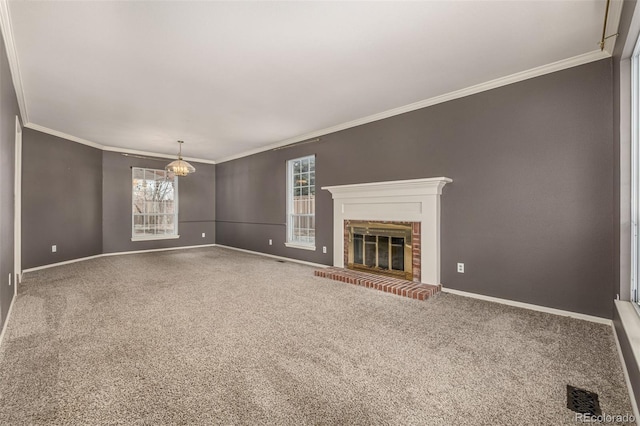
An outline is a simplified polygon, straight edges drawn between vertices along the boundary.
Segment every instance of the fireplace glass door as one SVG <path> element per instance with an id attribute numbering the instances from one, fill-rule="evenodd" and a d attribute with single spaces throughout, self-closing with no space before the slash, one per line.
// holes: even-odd
<path id="1" fill-rule="evenodd" d="M 390 275 L 411 279 L 411 251 L 410 228 L 401 229 L 396 225 L 384 225 L 368 226 L 369 227 L 355 226 L 349 228 L 349 256 L 348 268 L 358 269 L 381 274 Z"/>

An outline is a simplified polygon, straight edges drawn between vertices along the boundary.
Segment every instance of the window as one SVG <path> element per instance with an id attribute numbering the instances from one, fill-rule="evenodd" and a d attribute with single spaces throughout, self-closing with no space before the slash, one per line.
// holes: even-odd
<path id="1" fill-rule="evenodd" d="M 640 248 L 640 240 L 638 234 L 638 223 L 640 219 L 640 175 L 639 171 L 640 165 L 640 41 L 636 43 L 632 58 L 631 83 L 632 92 L 631 96 L 632 100 L 631 105 L 631 242 L 631 299 L 635 307 L 639 309 L 640 299 L 638 282 L 639 280 L 638 271 Z"/>
<path id="2" fill-rule="evenodd" d="M 315 155 L 295 159 L 287 161 L 287 246 L 300 248 L 304 249 L 315 250 Z"/>
<path id="3" fill-rule="evenodd" d="M 132 172 L 132 240 L 179 238 L 177 226 L 178 212 L 177 203 L 178 195 L 177 176 L 170 177 L 168 173 L 163 170 L 146 169 L 133 167 Z"/>

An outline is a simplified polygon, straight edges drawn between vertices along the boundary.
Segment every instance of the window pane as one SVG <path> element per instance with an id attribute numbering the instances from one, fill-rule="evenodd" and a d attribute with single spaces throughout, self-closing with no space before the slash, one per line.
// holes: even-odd
<path id="1" fill-rule="evenodd" d="M 363 235 L 359 234 L 355 234 L 353 238 L 354 262 L 356 264 L 363 264 Z"/>
<path id="2" fill-rule="evenodd" d="M 176 210 L 174 200 L 175 192 L 174 183 L 176 178 L 169 178 L 164 170 L 133 168 L 132 177 L 132 219 L 133 223 L 132 236 L 161 236 L 167 234 L 176 235 Z"/>
<path id="3" fill-rule="evenodd" d="M 392 254 L 392 269 L 402 271 L 404 270 L 404 238 L 396 237 L 392 237 L 391 242 L 392 248 L 391 246 Z"/>
<path id="4" fill-rule="evenodd" d="M 175 216 L 173 215 L 169 215 L 171 216 L 167 216 L 166 226 L 167 234 L 174 234 L 176 233 L 176 229 Z"/>
<path id="5" fill-rule="evenodd" d="M 315 160 L 314 156 L 309 156 L 288 161 L 289 178 L 287 188 L 288 210 L 288 231 L 287 233 L 289 241 L 309 244 L 313 244 L 315 240 L 315 201 L 314 197 L 315 189 L 315 176 L 313 170 L 315 167 Z"/>
<path id="6" fill-rule="evenodd" d="M 371 267 L 375 266 L 376 262 L 376 237 L 374 236 L 365 235 L 365 251 L 364 258 L 365 256 L 364 263 L 365 265 Z"/>
<path id="7" fill-rule="evenodd" d="M 389 237 L 383 236 L 378 236 L 378 267 L 385 269 L 389 269 Z"/>
<path id="8" fill-rule="evenodd" d="M 144 169 L 138 168 L 133 168 L 133 174 L 134 184 L 138 181 L 144 179 Z"/>
<path id="9" fill-rule="evenodd" d="M 143 224 L 142 228 L 143 230 L 143 234 L 147 235 L 149 233 L 148 230 L 148 225 L 149 227 L 148 220 L 148 216 L 146 215 L 144 215 L 142 216 L 143 220 Z"/>
<path id="10" fill-rule="evenodd" d="M 134 218 L 134 235 L 137 235 L 144 234 L 144 216 L 140 215 L 135 215 Z"/>

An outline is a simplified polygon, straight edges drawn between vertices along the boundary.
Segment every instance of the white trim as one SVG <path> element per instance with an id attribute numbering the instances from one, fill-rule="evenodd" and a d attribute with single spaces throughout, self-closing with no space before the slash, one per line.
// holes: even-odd
<path id="1" fill-rule="evenodd" d="M 603 59 L 611 57 L 610 53 L 606 51 L 602 52 L 598 49 L 587 53 L 572 57 L 489 81 L 403 106 L 337 125 L 307 133 L 278 142 L 215 160 L 218 164 L 262 152 L 336 132 L 394 116 L 464 97 L 540 76 Z"/>
<path id="2" fill-rule="evenodd" d="M 113 256 L 133 254 L 138 254 L 150 252 L 155 252 L 176 250 L 189 249 L 201 248 L 208 247 L 213 247 L 217 244 L 201 244 L 203 245 L 182 246 L 178 247 L 162 248 L 154 249 L 138 250 L 122 252 L 114 252 L 104 253 L 99 256 Z"/>
<path id="3" fill-rule="evenodd" d="M 178 156 L 175 154 L 167 154 L 144 151 L 131 149 L 108 146 L 103 146 L 102 149 L 104 151 L 122 153 L 137 155 L 158 157 L 163 158 L 171 159 L 175 160 Z M 183 156 L 183 160 L 194 162 L 208 164 L 216 164 L 216 162 L 212 160 L 193 157 Z"/>
<path id="4" fill-rule="evenodd" d="M 640 10 L 637 8 L 635 8 L 631 20 L 630 25 L 627 32 L 627 36 L 624 43 L 621 56 L 621 60 L 629 59 L 632 55 L 637 41 L 640 30 Z"/>
<path id="5" fill-rule="evenodd" d="M 9 9 L 9 0 L 0 0 L 0 27 L 3 37 L 9 65 L 18 105 L 23 122 L 28 122 L 27 106 L 22 83 L 23 80 L 21 75 L 15 42 L 13 35 L 13 30 L 11 16 Z"/>
<path id="6" fill-rule="evenodd" d="M 615 325 L 612 325 L 613 333 L 616 345 L 617 350 L 622 367 L 624 376 L 634 415 L 636 419 L 636 425 L 640 420 L 640 414 L 634 392 L 629 375 L 625 360 L 620 343 L 616 330 Z M 616 309 L 618 309 L 618 303 L 629 303 L 616 301 Z M 625 328 L 625 332 L 627 331 L 623 323 L 623 328 Z M 620 310 L 617 311 L 620 313 Z"/>
<path id="7" fill-rule="evenodd" d="M 205 244 L 201 245 L 197 245 L 153 249 L 139 250 L 120 252 L 112 252 L 89 256 L 51 264 L 44 265 L 23 270 L 23 274 L 35 271 L 64 265 L 98 258 L 102 257 L 145 253 L 150 252 L 168 251 L 175 250 L 199 248 L 210 247 L 216 246 L 216 244 Z"/>
<path id="8" fill-rule="evenodd" d="M 442 287 L 442 292 L 492 302 L 531 310 L 548 313 L 561 316 L 565 316 L 587 321 L 608 325 L 613 325 L 612 320 L 605 318 L 563 310 L 537 305 L 489 296 L 448 288 Z"/>
<path id="9" fill-rule="evenodd" d="M 301 249 L 306 250 L 313 251 L 317 250 L 315 245 L 305 245 L 300 243 L 286 242 L 285 241 L 284 245 L 289 248 Z"/>
<path id="10" fill-rule="evenodd" d="M 24 125 L 24 127 L 64 139 L 89 146 L 104 151 L 130 154 L 163 158 L 171 159 L 175 159 L 176 155 L 160 153 L 109 146 L 98 143 L 81 138 L 59 131 L 30 122 Z M 212 160 L 193 157 L 183 157 L 185 160 L 199 163 L 210 164 L 216 164 L 216 162 Z"/>
<path id="11" fill-rule="evenodd" d="M 42 126 L 34 123 L 26 122 L 24 127 L 44 133 L 64 139 L 85 145 L 102 150 L 104 150 L 104 145 L 97 143 L 81 138 L 65 133 Z"/>
<path id="12" fill-rule="evenodd" d="M 452 179 L 444 177 L 437 177 L 433 178 L 425 178 L 405 180 L 388 181 L 330 186 L 325 186 L 320 189 L 331 191 L 334 199 L 350 198 L 354 196 L 377 197 L 385 197 L 391 195 L 396 195 L 401 192 L 405 195 L 440 195 L 445 184 L 453 182 Z"/>
<path id="13" fill-rule="evenodd" d="M 13 297 L 5 319 L 5 321 L 3 325 L 2 330 L 0 333 L 0 346 L 1 348 L 2 344 L 8 325 L 9 321 L 11 315 L 15 300 L 18 298 L 14 295 L 14 297 Z"/>
<path id="14" fill-rule="evenodd" d="M 49 264 L 31 268 L 23 269 L 23 277 L 26 273 L 35 271 L 64 265 L 93 259 L 102 257 L 104 254 L 97 254 L 99 255 L 94 255 L 81 258 L 73 259 L 65 261 Z"/>
<path id="15" fill-rule="evenodd" d="M 324 268 L 328 267 L 327 265 L 310 262 L 281 256 L 273 255 L 271 254 L 254 251 L 228 246 L 217 244 L 216 243 L 216 247 L 218 247 L 233 250 L 250 254 L 258 255 L 272 258 L 282 260 L 289 262 L 297 263 L 309 266 Z"/>
<path id="16" fill-rule="evenodd" d="M 445 177 L 438 177 L 395 181 L 378 182 L 321 187 L 331 192 L 333 200 L 333 266 L 344 267 L 344 220 L 420 222 L 420 230 L 421 246 L 420 251 L 421 267 L 420 282 L 435 285 L 440 283 L 440 200 L 443 186 L 453 181 Z"/>
<path id="17" fill-rule="evenodd" d="M 640 53 L 640 39 L 635 45 L 631 60 L 631 156 L 631 208 L 630 225 L 631 237 L 630 260 L 630 272 L 631 282 L 626 285 L 630 285 L 630 300 L 637 303 L 639 290 L 638 281 L 639 277 L 638 260 L 638 250 L 640 247 L 640 242 L 638 234 L 638 230 L 640 215 L 638 192 L 640 188 L 639 173 L 640 163 L 639 165 L 640 132 L 640 123 L 638 120 L 638 115 L 640 108 L 640 79 L 639 81 L 640 67 L 639 59 Z"/>
<path id="18" fill-rule="evenodd" d="M 17 295 L 19 285 L 21 277 L 22 256 L 21 255 L 21 216 L 22 172 L 22 129 L 20 125 L 19 116 L 15 116 L 15 126 L 14 179 L 14 265 L 13 269 L 14 277 L 13 283 L 14 287 L 14 295 Z"/>

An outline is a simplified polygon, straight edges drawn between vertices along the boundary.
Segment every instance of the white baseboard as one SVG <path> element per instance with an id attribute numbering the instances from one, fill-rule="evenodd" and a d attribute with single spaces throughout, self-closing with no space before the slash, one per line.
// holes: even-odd
<path id="1" fill-rule="evenodd" d="M 77 262 L 109 256 L 136 254 L 151 252 L 166 251 L 197 248 L 212 247 L 217 245 L 215 244 L 204 244 L 202 245 L 198 245 L 174 247 L 167 248 L 151 249 L 120 252 L 114 252 L 106 253 L 60 262 L 40 266 L 26 269 L 22 271 L 22 275 L 29 272 L 60 266 Z"/>
<path id="2" fill-rule="evenodd" d="M 97 255 L 94 255 L 65 261 L 49 264 L 31 268 L 25 269 L 22 271 L 22 275 L 23 275 L 29 272 L 50 268 L 64 265 L 79 262 L 88 260 L 103 257 L 102 253 Z"/>
<path id="3" fill-rule="evenodd" d="M 113 252 L 100 254 L 61 262 L 54 263 L 26 269 L 22 271 L 22 275 L 30 272 L 49 268 L 102 257 L 146 253 L 153 252 L 177 250 L 210 247 L 214 247 L 214 246 L 247 253 L 269 257 L 290 262 L 304 264 L 309 266 L 327 268 L 327 265 L 320 264 L 279 256 L 228 246 L 215 244 L 205 244 L 201 245 L 196 245 L 165 248 L 140 250 L 121 252 Z"/>
<path id="4" fill-rule="evenodd" d="M 329 265 L 320 264 L 286 257 L 269 254 L 260 252 L 243 249 L 238 248 L 234 247 L 217 244 L 216 246 L 219 247 L 229 249 L 246 253 L 268 257 L 289 262 L 292 262 L 320 268 L 327 268 Z"/>
<path id="5" fill-rule="evenodd" d="M 488 301 L 542 312 L 584 320 L 612 326 L 612 320 L 605 318 L 567 311 L 543 306 L 520 302 L 488 296 L 442 287 L 442 292 Z"/>
<path id="6" fill-rule="evenodd" d="M 1 348 L 2 344 L 10 318 L 14 304 L 14 303 L 17 298 L 18 297 L 14 295 L 10 304 L 10 306 L 6 316 L 5 321 L 3 325 L 2 330 L 0 333 L 0 346 Z"/>
<path id="7" fill-rule="evenodd" d="M 202 244 L 204 245 L 199 245 L 185 246 L 165 248 L 154 249 L 140 250 L 121 252 L 116 252 L 104 253 L 100 256 L 112 256 L 133 254 L 137 254 L 151 252 L 168 251 L 175 250 L 190 249 L 197 248 L 212 247 L 217 245 L 215 244 Z"/>

